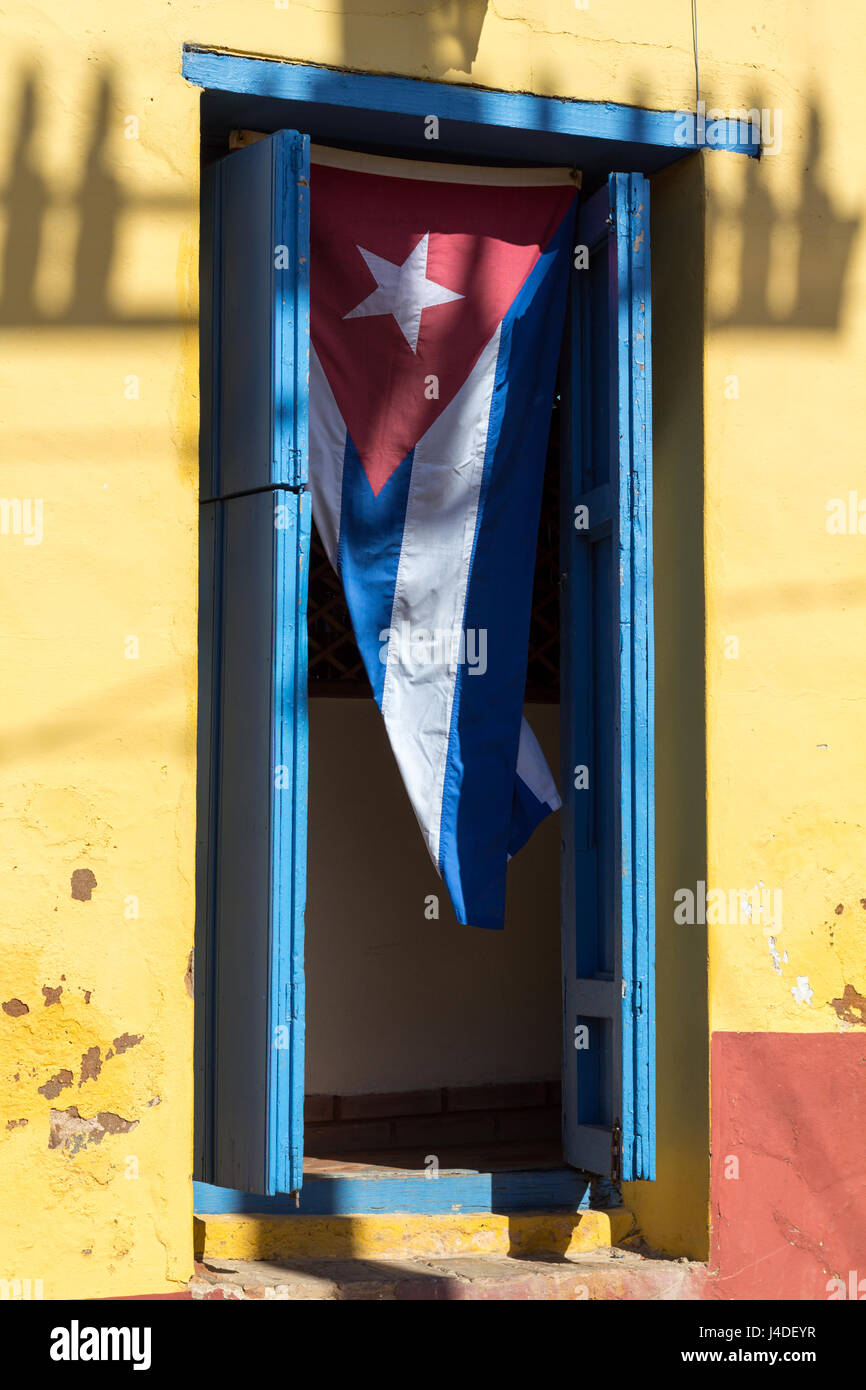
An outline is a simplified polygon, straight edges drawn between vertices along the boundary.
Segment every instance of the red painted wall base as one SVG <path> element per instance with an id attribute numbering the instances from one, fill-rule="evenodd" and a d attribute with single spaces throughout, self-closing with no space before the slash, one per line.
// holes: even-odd
<path id="1" fill-rule="evenodd" d="M 715 1033 L 711 1051 L 712 1123 L 712 1262 L 716 1274 L 708 1282 L 708 1296 L 717 1298 L 824 1300 L 866 1294 L 866 1034 L 854 1032 L 839 1034 Z"/>

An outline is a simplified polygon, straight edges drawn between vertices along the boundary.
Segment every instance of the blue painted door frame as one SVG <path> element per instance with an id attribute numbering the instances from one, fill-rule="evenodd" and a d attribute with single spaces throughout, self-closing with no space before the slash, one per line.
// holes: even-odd
<path id="1" fill-rule="evenodd" d="M 210 220 L 202 261 L 206 315 L 201 338 L 208 395 L 203 403 L 200 625 L 199 851 L 197 907 L 196 1164 L 199 1177 L 221 1186 L 263 1194 L 290 1193 L 302 1184 L 304 1072 L 303 930 L 306 883 L 307 753 L 307 591 L 311 514 L 307 481 L 309 333 L 309 137 L 283 130 L 206 172 L 202 211 Z"/>
<path id="2" fill-rule="evenodd" d="M 564 469 L 563 600 L 564 747 L 564 1149 L 571 1165 L 622 1179 L 654 1176 L 653 832 L 652 811 L 652 632 L 649 185 L 643 174 L 617 174 L 583 207 L 578 237 L 590 250 L 590 268 L 575 272 L 568 350 L 571 367 L 564 390 L 568 468 Z M 269 1030 L 288 1017 L 293 1063 L 286 1069 L 267 1061 L 267 1112 L 254 1117 L 261 1143 L 251 1157 L 236 1154 L 244 1114 L 237 1085 L 231 1106 L 210 1105 L 209 1120 L 199 1123 L 199 1175 L 214 1185 L 262 1193 L 291 1192 L 301 1186 L 303 1071 L 302 940 L 306 731 L 303 626 L 309 517 L 306 507 L 305 270 L 299 282 L 278 281 L 271 325 L 254 325 L 248 283 L 224 284 L 240 325 L 228 376 L 247 385 L 243 432 L 222 372 L 209 415 L 223 447 L 208 439 L 208 403 L 203 392 L 204 456 L 224 457 L 202 484 L 216 511 L 203 520 L 204 554 L 223 575 L 227 499 L 254 486 L 288 489 L 295 512 L 289 541 L 297 544 L 296 560 L 275 558 L 274 612 L 288 604 L 295 620 L 292 673 L 284 667 L 268 698 L 281 700 L 297 763 L 287 841 L 278 826 L 269 839 Z M 387 141 L 390 120 L 436 113 L 453 131 L 483 130 L 491 155 L 508 158 L 517 134 L 533 132 L 542 162 L 562 162 L 562 147 L 600 152 L 615 168 L 623 154 L 653 168 L 695 148 L 682 140 L 682 114 L 323 69 L 190 48 L 183 55 L 183 76 L 211 93 L 247 94 L 273 111 L 346 112 L 343 139 L 352 142 L 351 112 L 366 113 Z M 295 267 L 305 227 L 294 192 L 299 137 L 285 132 L 249 148 L 245 174 L 235 154 L 230 162 L 251 185 L 237 202 L 241 237 L 253 205 L 267 207 L 273 241 L 285 244 Z M 202 1000 L 197 1028 L 209 1032 L 212 1056 L 220 1055 L 218 1002 Z M 203 666 L 219 667 L 220 621 L 202 640 Z M 220 781 L 206 737 L 200 756 L 206 785 Z M 217 896 L 212 847 L 202 849 L 207 892 Z M 269 345 L 267 363 L 254 361 L 246 349 L 253 332 Z M 756 156 L 755 142 L 725 139 L 714 147 Z M 453 153 L 446 128 L 443 139 L 424 153 L 439 159 Z M 574 785 L 580 764 L 589 769 L 591 795 Z M 225 335 L 225 325 L 208 323 L 203 302 L 202 334 Z M 574 527 L 575 508 L 586 505 L 589 521 L 583 532 Z M 277 752 L 275 721 L 271 723 L 271 773 Z M 258 400 L 257 421 L 249 438 L 250 407 Z M 205 839 L 217 825 L 203 821 Z"/>
<path id="3" fill-rule="evenodd" d="M 562 722 L 563 844 L 562 904 L 564 1019 L 564 1146 L 566 1160 L 579 1167 L 625 1179 L 655 1177 L 654 862 L 650 188 L 642 174 L 616 174 L 579 211 L 563 374 L 564 442 L 561 536 L 562 574 L 561 642 L 563 689 L 570 693 Z"/>

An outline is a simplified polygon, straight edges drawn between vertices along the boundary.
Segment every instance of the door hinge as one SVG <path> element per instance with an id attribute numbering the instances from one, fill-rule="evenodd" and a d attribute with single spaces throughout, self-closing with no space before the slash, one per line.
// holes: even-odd
<path id="1" fill-rule="evenodd" d="M 622 1133 L 620 1120 L 616 1119 L 613 1126 L 611 1136 L 611 1180 L 618 1183 L 621 1179 L 622 1161 Z"/>

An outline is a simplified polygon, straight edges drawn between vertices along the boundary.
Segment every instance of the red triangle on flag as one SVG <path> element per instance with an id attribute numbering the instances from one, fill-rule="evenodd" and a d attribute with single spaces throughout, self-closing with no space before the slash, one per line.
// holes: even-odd
<path id="1" fill-rule="evenodd" d="M 575 194 L 568 185 L 532 187 L 445 182 L 370 173 L 313 164 L 311 177 L 311 339 L 375 496 L 460 389 L 564 216 Z"/>

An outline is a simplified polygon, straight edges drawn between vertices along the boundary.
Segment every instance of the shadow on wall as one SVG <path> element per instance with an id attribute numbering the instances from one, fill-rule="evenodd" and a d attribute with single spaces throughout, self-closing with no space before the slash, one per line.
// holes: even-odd
<path id="1" fill-rule="evenodd" d="M 450 71 L 471 74 L 487 9 L 487 0 L 343 0 L 341 11 L 345 65 L 357 69 L 367 69 L 381 73 L 405 71 L 407 66 L 429 78 L 441 78 Z"/>
<path id="2" fill-rule="evenodd" d="M 124 127 L 124 117 L 118 105 L 114 78 L 108 68 L 95 78 L 91 95 L 88 146 L 74 193 L 56 192 L 40 167 L 36 156 L 39 123 L 47 118 L 35 69 L 25 71 L 20 78 L 17 114 L 7 138 L 14 153 L 7 181 L 0 194 L 6 215 L 0 286 L 0 324 L 23 326 L 41 324 L 63 326 L 117 325 L 156 328 L 180 322 L 178 314 L 123 314 L 112 305 L 111 287 L 121 218 L 138 214 L 189 211 L 193 198 L 128 193 L 112 169 L 110 143 Z M 46 223 L 55 212 L 72 210 L 75 224 L 71 285 L 64 307 L 49 314 L 38 303 L 37 282 L 42 257 L 46 254 Z"/>
<path id="3" fill-rule="evenodd" d="M 703 358 L 705 165 L 690 158 L 659 174 L 652 186 L 651 227 L 653 267 L 653 522 L 656 667 L 655 678 L 657 1133 L 657 1183 L 624 1185 L 624 1200 L 636 1213 L 648 1241 L 671 1253 L 706 1259 L 706 1199 L 709 1177 L 707 932 L 705 926 L 679 926 L 672 919 L 673 896 L 678 886 L 707 879 L 705 630 L 703 527 L 695 522 L 704 514 Z"/>
<path id="4" fill-rule="evenodd" d="M 111 299 L 121 219 L 141 215 L 188 211 L 192 198 L 130 191 L 113 170 L 110 143 L 126 133 L 112 68 L 104 66 L 91 89 L 88 144 L 74 192 L 56 191 L 38 163 L 37 142 L 39 123 L 49 118 L 35 67 L 22 72 L 9 144 L 13 154 L 8 178 L 0 194 L 6 215 L 0 286 L 0 324 L 163 326 L 178 322 L 177 314 L 124 314 Z M 728 199 L 713 190 L 710 195 L 716 235 L 738 246 L 732 293 L 725 304 L 711 302 L 709 326 L 835 331 L 839 328 L 852 249 L 862 218 L 846 215 L 834 204 L 823 178 L 824 135 L 822 113 L 814 100 L 809 107 L 799 175 L 799 199 L 795 206 L 783 207 L 774 200 L 764 161 L 743 161 L 740 196 Z M 345 0 L 341 13 L 347 66 L 383 72 L 404 68 L 413 54 L 431 79 L 452 71 L 472 74 L 488 0 L 448 0 L 439 6 L 431 0 L 401 0 L 395 11 L 394 0 Z M 46 225 L 55 214 L 72 212 L 74 222 L 71 285 L 64 305 L 52 313 L 39 304 L 37 281 L 47 248 Z M 638 77 L 628 97 L 635 114 L 634 140 L 640 140 L 641 108 L 654 106 L 652 86 Z M 537 73 L 537 87 L 555 90 L 555 74 Z M 762 111 L 761 97 L 754 97 L 749 106 Z M 798 132 L 786 131 L 784 139 L 794 139 Z"/>
<path id="5" fill-rule="evenodd" d="M 802 126 L 798 130 L 782 122 L 783 113 L 768 109 L 760 95 L 752 95 L 745 109 L 764 114 L 765 137 L 782 141 L 780 154 L 738 160 L 742 176 L 739 195 L 728 199 L 713 188 L 708 189 L 709 210 L 718 240 L 737 247 L 731 294 L 722 305 L 711 298 L 707 321 L 708 329 L 746 328 L 839 331 L 846 300 L 846 283 L 853 247 L 862 222 L 862 215 L 847 216 L 832 198 L 825 180 L 825 121 L 816 99 L 811 100 Z M 801 143 L 795 180 L 799 195 L 795 203 L 782 203 L 773 198 L 768 162 L 787 157 L 788 141 Z M 637 76 L 624 104 L 634 109 L 634 120 L 628 139 L 641 143 L 643 112 L 659 106 L 653 84 Z M 555 90 L 556 74 L 536 71 L 538 89 Z M 717 240 L 708 247 L 711 260 L 720 248 Z M 706 159 L 720 158 L 708 150 Z"/>
<path id="6" fill-rule="evenodd" d="M 799 182 L 799 199 L 794 207 L 782 207 L 774 200 L 763 162 L 749 160 L 745 168 L 740 198 L 726 203 L 718 193 L 710 193 L 710 211 L 717 223 L 719 237 L 736 236 L 739 243 L 739 265 L 735 279 L 738 292 L 734 301 L 723 309 L 711 305 L 709 324 L 711 328 L 739 327 L 838 330 L 845 299 L 845 282 L 853 246 L 862 218 L 844 216 L 834 205 L 821 176 L 823 145 L 822 115 L 814 102 L 809 108 Z M 749 105 L 761 110 L 759 98 L 754 98 Z"/>

